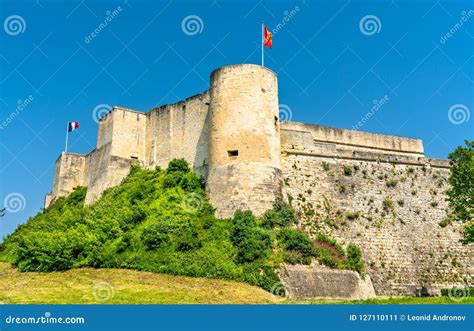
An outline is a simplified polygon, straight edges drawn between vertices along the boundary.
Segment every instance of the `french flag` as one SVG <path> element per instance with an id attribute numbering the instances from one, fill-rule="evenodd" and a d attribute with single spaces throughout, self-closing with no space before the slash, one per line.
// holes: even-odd
<path id="1" fill-rule="evenodd" d="M 68 122 L 68 132 L 72 132 L 73 131 L 79 127 L 79 122 Z"/>

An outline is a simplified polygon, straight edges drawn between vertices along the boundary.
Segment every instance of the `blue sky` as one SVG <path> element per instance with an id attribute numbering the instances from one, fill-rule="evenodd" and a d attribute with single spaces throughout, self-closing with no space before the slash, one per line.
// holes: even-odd
<path id="1" fill-rule="evenodd" d="M 208 89 L 210 72 L 217 67 L 237 63 L 260 63 L 261 20 L 275 33 L 273 50 L 265 50 L 265 64 L 278 74 L 280 104 L 291 112 L 291 120 L 351 129 L 371 111 L 375 100 L 388 99 L 360 129 L 365 131 L 419 138 L 424 141 L 426 156 L 443 158 L 465 139 L 473 139 L 474 118 L 470 118 L 474 105 L 474 10 L 472 1 L 381 0 L 365 1 L 223 1 L 146 1 L 142 0 L 114 1 L 40 1 L 3 0 L 0 4 L 0 16 L 3 28 L 0 32 L 0 205 L 7 198 L 20 203 L 0 219 L 0 238 L 9 233 L 42 208 L 44 195 L 52 189 L 54 162 L 64 147 L 66 121 L 80 121 L 80 128 L 70 135 L 69 151 L 87 153 L 95 147 L 97 127 L 92 111 L 101 104 L 116 105 L 145 111 L 157 105 L 174 102 Z M 192 19 L 197 23 L 197 30 L 193 30 Z M 191 19 L 190 25 L 183 24 L 186 18 Z"/>

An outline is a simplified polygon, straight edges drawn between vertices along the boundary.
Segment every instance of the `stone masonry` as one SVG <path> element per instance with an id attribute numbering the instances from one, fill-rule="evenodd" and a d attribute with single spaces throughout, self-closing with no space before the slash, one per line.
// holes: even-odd
<path id="1" fill-rule="evenodd" d="M 185 158 L 197 173 L 205 177 L 207 193 L 218 217 L 230 217 L 238 209 L 248 209 L 259 215 L 270 208 L 275 198 L 284 197 L 297 209 L 300 227 L 312 235 L 320 231 L 328 233 L 344 244 L 352 242 L 361 247 L 368 274 L 378 295 L 405 294 L 413 295 L 417 287 L 426 286 L 431 293 L 438 293 L 440 288 L 472 282 L 474 253 L 472 245 L 463 246 L 458 242 L 462 237 L 462 224 L 440 224 L 449 210 L 443 193 L 448 188 L 449 163 L 445 160 L 425 158 L 421 140 L 291 122 L 280 122 L 278 111 L 278 96 L 277 77 L 272 71 L 257 65 L 243 64 L 219 68 L 212 73 L 209 90 L 171 105 L 166 105 L 143 112 L 115 106 L 99 123 L 97 147 L 87 155 L 63 153 L 56 162 L 53 190 L 45 198 L 46 209 L 59 197 L 68 195 L 77 186 L 88 186 L 86 204 L 96 201 L 105 189 L 118 184 L 129 172 L 131 164 L 136 163 L 144 167 L 166 166 L 173 158 Z M 332 277 L 310 272 L 304 278 L 314 282 L 314 277 Z M 356 282 L 350 274 L 340 274 L 342 278 Z"/>

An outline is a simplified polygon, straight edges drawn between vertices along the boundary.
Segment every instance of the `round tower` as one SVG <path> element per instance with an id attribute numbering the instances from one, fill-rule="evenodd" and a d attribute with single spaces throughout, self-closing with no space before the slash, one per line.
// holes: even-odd
<path id="1" fill-rule="evenodd" d="M 243 64 L 223 67 L 216 69 L 211 75 L 210 98 L 210 132 L 209 169 L 207 181 L 207 188 L 210 201 L 217 209 L 217 217 L 231 217 L 236 210 L 250 210 L 259 215 L 271 208 L 276 198 L 282 195 L 282 187 L 280 157 L 280 131 L 277 80 L 275 73 L 268 69 L 257 65 Z"/>

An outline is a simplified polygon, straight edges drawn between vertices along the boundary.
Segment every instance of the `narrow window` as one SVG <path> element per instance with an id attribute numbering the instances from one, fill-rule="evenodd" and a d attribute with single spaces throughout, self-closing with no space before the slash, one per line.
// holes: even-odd
<path id="1" fill-rule="evenodd" d="M 274 125 L 277 126 L 279 118 L 276 116 L 274 116 Z"/>
<path id="2" fill-rule="evenodd" d="M 238 150 L 228 150 L 228 156 L 230 157 L 234 157 L 238 156 Z"/>
<path id="3" fill-rule="evenodd" d="M 138 160 L 138 157 L 136 156 L 131 156 L 131 159 Z"/>

